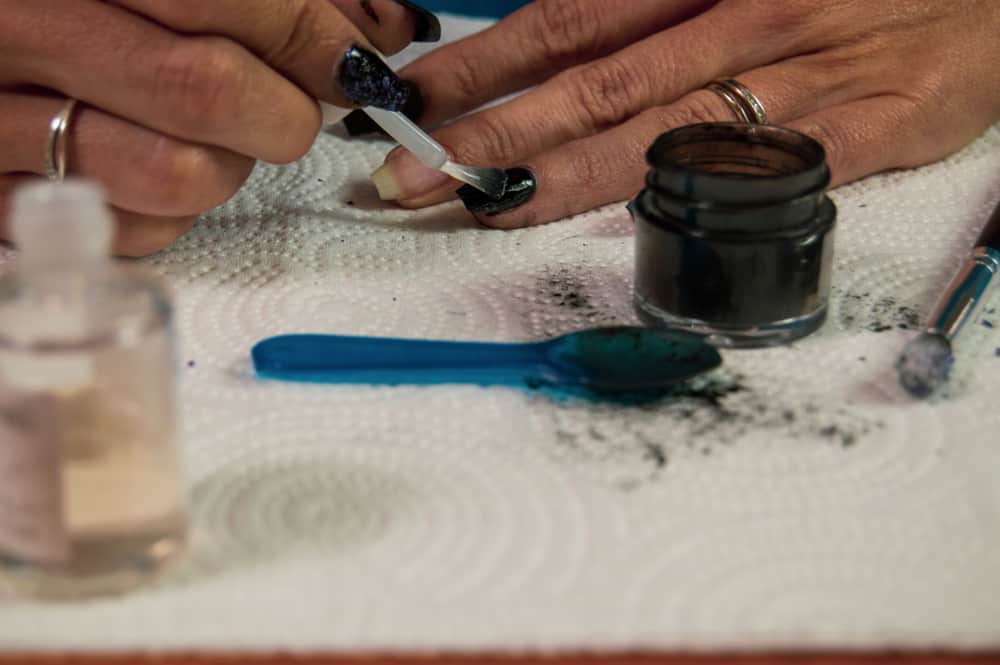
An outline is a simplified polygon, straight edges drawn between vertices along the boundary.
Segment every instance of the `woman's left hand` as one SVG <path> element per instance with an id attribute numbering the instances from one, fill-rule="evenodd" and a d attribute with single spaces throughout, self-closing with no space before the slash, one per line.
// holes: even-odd
<path id="1" fill-rule="evenodd" d="M 825 145 L 836 185 L 887 169 L 913 167 L 941 158 L 972 140 L 1000 117 L 1000 1 L 978 0 L 944 3 L 937 0 L 787 0 L 781 3 L 770 0 L 629 0 L 611 8 L 606 0 L 537 0 L 490 29 L 432 53 L 400 72 L 403 78 L 417 82 L 428 104 L 423 123 L 439 123 L 531 86 L 538 87 L 506 103 L 475 113 L 441 130 L 436 135 L 460 162 L 477 165 L 526 166 L 536 174 L 539 190 L 528 203 L 495 216 L 477 215 L 483 223 L 505 229 L 547 222 L 630 197 L 642 186 L 647 148 L 663 131 L 695 122 L 735 120 L 725 101 L 704 86 L 719 77 L 736 77 L 764 103 L 770 121 L 809 134 Z M 422 168 L 408 152 L 399 150 L 373 177 L 383 196 L 407 207 L 422 207 L 453 198 L 456 185 L 445 176 Z"/>

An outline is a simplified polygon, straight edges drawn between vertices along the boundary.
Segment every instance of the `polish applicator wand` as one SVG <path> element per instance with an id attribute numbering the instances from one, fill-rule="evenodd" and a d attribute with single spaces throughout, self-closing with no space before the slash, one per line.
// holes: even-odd
<path id="1" fill-rule="evenodd" d="M 942 297 L 924 332 L 909 342 L 897 362 L 900 384 L 914 397 L 923 398 L 928 397 L 947 381 L 954 358 L 954 345 L 959 334 L 967 324 L 975 318 L 986 299 L 1000 267 L 1000 202 L 998 204 L 969 257 Z"/>
<path id="2" fill-rule="evenodd" d="M 490 167 L 474 167 L 452 162 L 444 147 L 403 114 L 366 106 L 363 111 L 389 135 L 407 149 L 427 167 L 438 170 L 482 192 L 492 199 L 500 199 L 505 193 L 508 181 L 507 173 L 501 169 Z"/>

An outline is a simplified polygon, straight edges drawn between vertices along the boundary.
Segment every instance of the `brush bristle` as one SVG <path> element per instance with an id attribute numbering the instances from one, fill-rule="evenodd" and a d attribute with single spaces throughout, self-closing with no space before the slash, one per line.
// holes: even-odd
<path id="1" fill-rule="evenodd" d="M 923 398 L 928 397 L 947 381 L 953 361 L 951 345 L 947 339 L 938 334 L 924 333 L 909 342 L 897 362 L 897 366 L 901 385 L 914 397 Z"/>
<path id="2" fill-rule="evenodd" d="M 506 191 L 508 176 L 504 170 L 495 168 L 483 167 L 471 167 L 450 162 L 441 169 L 458 180 L 475 188 L 490 197 L 497 200 L 503 197 Z"/>

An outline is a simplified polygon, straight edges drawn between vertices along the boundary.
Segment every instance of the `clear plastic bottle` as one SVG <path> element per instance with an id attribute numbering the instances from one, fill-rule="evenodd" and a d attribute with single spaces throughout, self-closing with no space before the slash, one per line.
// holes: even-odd
<path id="1" fill-rule="evenodd" d="M 146 580 L 184 546 L 186 523 L 176 438 L 175 375 L 170 299 L 160 283 L 136 266 L 110 260 L 112 220 L 100 190 L 86 182 L 33 184 L 16 193 L 9 224 L 20 253 L 15 271 L 0 278 L 0 588 L 42 597 L 72 597 L 122 592 Z"/>

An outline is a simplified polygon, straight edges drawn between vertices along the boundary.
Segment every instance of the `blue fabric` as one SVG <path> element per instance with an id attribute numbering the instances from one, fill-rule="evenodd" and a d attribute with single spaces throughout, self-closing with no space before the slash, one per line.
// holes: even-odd
<path id="1" fill-rule="evenodd" d="M 414 0 L 420 5 L 432 11 L 467 15 L 474 16 L 501 17 L 514 11 L 523 5 L 528 4 L 531 0 Z"/>

